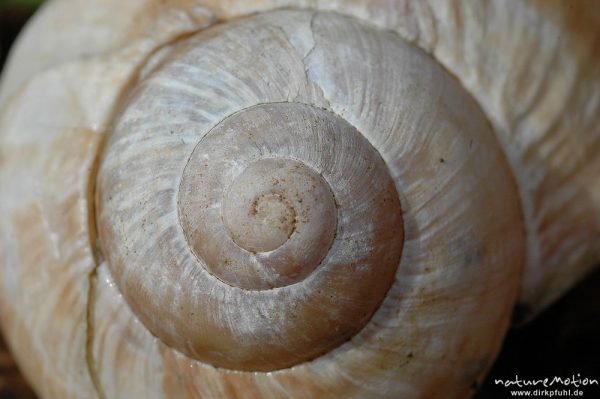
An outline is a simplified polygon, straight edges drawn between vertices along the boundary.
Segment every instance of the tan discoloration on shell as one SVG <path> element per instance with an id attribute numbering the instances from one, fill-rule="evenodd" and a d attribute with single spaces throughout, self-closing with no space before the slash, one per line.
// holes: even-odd
<path id="1" fill-rule="evenodd" d="M 83 62 L 40 74 L 28 82 L 2 109 L 0 147 L 3 166 L 0 172 L 0 183 L 6 192 L 19 193 L 13 197 L 2 196 L 0 211 L 6 221 L 2 226 L 2 273 L 0 296 L 2 324 L 6 327 L 8 344 L 14 351 L 28 378 L 42 397 L 81 398 L 96 397 L 87 361 L 87 334 L 88 280 L 95 267 L 90 201 L 91 177 L 103 135 L 97 130 L 106 124 L 103 120 L 113 107 L 118 88 L 105 83 L 114 84 L 128 72 L 117 63 L 109 68 L 103 63 Z M 78 92 L 75 87 L 90 90 Z M 26 310 L 35 308 L 40 314 Z"/>
<path id="2" fill-rule="evenodd" d="M 45 183 L 58 187 L 65 183 L 65 191 L 53 193 L 47 187 L 39 189 L 43 201 L 28 200 L 20 207 L 14 210 L 12 216 L 1 232 L 10 235 L 14 241 L 14 248 L 4 250 L 5 259 L 19 259 L 20 268 L 11 269 L 11 278 L 5 278 L 0 301 L 2 305 L 2 325 L 11 327 L 7 330 L 12 338 L 9 342 L 29 381 L 44 381 L 35 389 L 44 397 L 84 398 L 95 396 L 87 370 L 85 351 L 87 338 L 86 327 L 87 278 L 94 266 L 86 230 L 88 219 L 86 208 L 87 177 L 80 174 L 90 170 L 83 167 L 89 154 L 93 154 L 100 136 L 90 131 L 70 131 L 54 140 L 50 147 L 52 151 L 41 157 Z M 30 167 L 29 153 L 26 158 L 17 158 L 22 154 L 6 155 L 7 162 L 14 166 L 25 168 Z M 62 367 L 58 370 L 50 365 L 56 364 L 56 359 L 63 359 Z M 36 312 L 20 312 L 15 309 L 35 308 Z M 54 208 L 56 212 L 48 213 L 48 207 Z M 72 237 L 80 237 L 75 242 Z M 65 279 L 55 279 L 60 275 Z M 76 184 L 79 180 L 84 186 Z"/>

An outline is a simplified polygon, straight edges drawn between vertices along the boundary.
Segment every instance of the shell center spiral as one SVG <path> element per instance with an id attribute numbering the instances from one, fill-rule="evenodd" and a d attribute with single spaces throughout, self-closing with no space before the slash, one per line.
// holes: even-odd
<path id="1" fill-rule="evenodd" d="M 326 182 L 314 171 L 302 163 L 291 159 L 267 158 L 256 161 L 248 166 L 233 182 L 223 197 L 222 206 L 222 218 L 230 237 L 238 246 L 252 253 L 261 253 L 273 251 L 285 244 L 294 233 L 303 234 L 309 223 L 326 222 L 335 226 L 335 205 L 331 191 Z"/>
<path id="2" fill-rule="evenodd" d="M 250 201 L 250 205 L 237 208 L 229 205 L 230 210 L 224 213 L 224 218 L 231 237 L 239 246 L 251 252 L 268 252 L 279 247 L 289 239 L 295 228 L 296 212 L 287 199 L 278 194 L 270 193 L 261 195 Z M 229 203 L 238 201 L 226 201 Z M 240 223 L 235 222 L 240 219 Z"/>
<path id="3" fill-rule="evenodd" d="M 316 131 L 307 131 L 306 118 L 300 119 L 292 106 L 260 106 L 234 114 L 220 123 L 197 144 L 186 166 L 181 180 L 179 206 L 181 224 L 189 246 L 204 268 L 225 283 L 248 290 L 263 290 L 287 286 L 304 280 L 321 264 L 328 254 L 336 235 L 338 224 L 338 208 L 333 190 L 321 172 L 325 170 L 320 159 L 321 155 L 313 150 L 317 145 L 306 146 L 310 141 L 331 135 L 326 124 Z M 280 120 L 282 110 L 286 119 Z"/>

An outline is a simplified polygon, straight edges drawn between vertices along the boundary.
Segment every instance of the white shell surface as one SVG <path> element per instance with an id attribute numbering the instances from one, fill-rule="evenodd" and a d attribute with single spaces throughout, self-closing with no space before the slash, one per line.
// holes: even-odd
<path id="1" fill-rule="evenodd" d="M 383 299 L 394 278 L 403 245 L 401 210 L 396 187 L 381 156 L 355 128 L 330 112 L 297 102 L 261 104 L 242 108 L 204 133 L 198 114 L 188 111 L 191 104 L 205 104 L 198 111 L 204 118 L 212 112 L 213 86 L 193 85 L 193 79 L 204 83 L 205 72 L 198 72 L 173 82 L 161 97 L 152 90 L 141 90 L 126 106 L 107 147 L 98 173 L 97 216 L 100 244 L 120 290 L 141 320 L 162 340 L 190 357 L 224 368 L 252 371 L 271 371 L 313 359 L 346 341 L 364 326 Z M 278 249 L 253 253 L 237 245 L 227 232 L 220 201 L 232 191 L 225 189 L 245 177 L 257 190 L 291 199 L 297 231 Z M 196 55 L 207 52 L 204 47 L 218 48 L 232 37 L 247 38 L 245 34 L 235 34 L 237 29 L 261 29 L 249 22 L 228 28 L 227 35 L 193 37 L 195 54 L 180 57 L 140 85 L 154 88 L 177 65 L 178 76 L 185 61 L 195 71 L 209 71 L 217 82 L 220 78 L 196 60 Z M 254 166 L 282 160 L 293 167 L 278 169 L 279 178 L 273 181 L 273 174 L 264 172 L 269 186 L 256 186 Z M 231 76 L 241 69 L 223 66 L 217 75 Z M 180 93 L 183 81 L 187 92 L 196 89 L 193 100 Z M 317 205 L 323 204 L 334 219 L 323 217 Z M 168 110 L 170 117 L 156 117 L 157 110 Z M 308 168 L 317 179 L 304 180 Z M 295 277 L 296 268 L 307 270 Z M 235 100 L 230 100 L 232 110 L 237 110 Z M 155 167 L 160 173 L 144 173 Z M 197 139 L 181 140 L 186 134 Z M 173 98 L 177 104 L 163 104 Z M 220 105 L 225 96 L 217 98 Z"/>
<path id="2" fill-rule="evenodd" d="M 312 361 L 270 373 L 241 373 L 218 369 L 186 357 L 164 345 L 144 327 L 123 300 L 105 266 L 87 268 L 81 277 L 73 279 L 89 299 L 76 305 L 88 318 L 73 322 L 87 334 L 87 346 L 79 347 L 79 357 L 63 352 L 39 361 L 49 365 L 62 355 L 73 365 L 89 372 L 88 383 L 52 381 L 63 397 L 80 397 L 81 392 L 102 397 L 332 397 L 429 397 L 434 396 L 467 397 L 493 360 L 507 326 L 524 258 L 524 239 L 518 200 L 507 164 L 485 117 L 456 81 L 424 53 L 400 40 L 395 34 L 367 27 L 357 21 L 332 14 L 283 12 L 239 22 L 239 29 L 253 29 L 256 35 L 232 35 L 228 43 L 241 60 L 246 50 L 248 67 L 255 67 L 265 100 L 253 95 L 240 97 L 240 105 L 251 106 L 264 101 L 299 101 L 325 108 L 351 123 L 380 153 L 394 179 L 403 208 L 405 238 L 403 254 L 393 286 L 369 323 L 348 342 Z M 258 61 L 273 60 L 268 54 L 250 53 L 242 43 L 266 38 L 273 46 L 270 51 L 280 51 L 273 69 L 281 74 L 279 83 Z M 13 261 L 12 279 L 26 283 L 20 257 Z M 210 108 L 202 108 L 209 121 L 217 122 L 228 113 Z M 169 47 L 147 62 L 160 70 L 162 60 L 171 56 Z M 23 309 L 24 305 L 13 298 L 5 300 L 8 309 Z M 46 380 L 33 370 L 27 375 L 39 385 Z M 151 67 L 143 69 L 141 79 L 153 75 Z M 38 388 L 44 397 L 58 397 L 55 393 Z M 49 340 L 38 328 L 35 339 Z M 5 252 L 12 251 L 13 241 L 6 240 Z M 17 182 L 1 176 L 16 190 Z M 219 56 L 225 64 L 236 61 Z M 39 284 L 51 284 L 51 280 L 39 280 Z M 33 196 L 40 204 L 45 199 Z M 6 215 L 14 212 L 7 206 Z"/>

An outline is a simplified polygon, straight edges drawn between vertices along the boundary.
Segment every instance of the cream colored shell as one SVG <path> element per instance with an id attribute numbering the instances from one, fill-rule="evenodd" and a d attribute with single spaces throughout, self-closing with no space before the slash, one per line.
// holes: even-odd
<path id="1" fill-rule="evenodd" d="M 1 268 L 0 315 L 4 331 L 21 367 L 40 395 L 49 398 L 233 397 L 254 398 L 386 398 L 469 397 L 497 355 L 516 297 L 534 313 L 576 282 L 600 256 L 600 158 L 600 101 L 596 17 L 580 3 L 569 11 L 556 3 L 328 1 L 106 1 L 57 0 L 44 7 L 22 36 L 3 75 L 0 99 Z M 230 223 L 228 217 L 248 204 L 248 198 L 284 220 L 256 243 L 255 225 Z M 234 271 L 222 264 L 221 252 L 203 244 L 205 237 L 219 234 L 235 243 L 249 259 L 236 258 Z M 295 260 L 308 247 L 313 258 L 286 270 L 255 260 L 289 246 Z M 207 186 L 225 214 L 220 229 L 193 221 L 210 219 L 197 195 Z M 289 170 L 295 183 L 275 194 L 270 180 L 261 180 L 269 170 Z M 363 207 L 396 228 L 369 226 L 373 218 L 355 217 Z M 207 178 L 197 172 L 206 159 L 220 162 Z M 303 205 L 292 196 L 311 202 L 304 225 L 296 222 Z M 365 249 L 386 257 L 352 263 Z M 305 229 L 322 235 L 316 243 L 298 233 Z M 329 259 L 347 255 L 346 270 Z M 247 190 L 262 184 L 268 197 Z M 364 207 L 353 203 L 351 194 L 362 195 Z M 235 183 L 238 176 L 250 177 L 254 184 Z M 343 239 L 347 228 L 358 244 Z M 373 207 L 380 198 L 390 198 L 381 208 Z M 318 195 L 296 187 L 315 187 Z M 291 6 L 299 10 L 270 11 Z"/>

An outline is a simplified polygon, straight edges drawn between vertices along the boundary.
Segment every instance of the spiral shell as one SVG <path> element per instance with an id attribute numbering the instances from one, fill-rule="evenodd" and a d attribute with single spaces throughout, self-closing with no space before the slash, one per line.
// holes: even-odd
<path id="1" fill-rule="evenodd" d="M 395 187 L 379 154 L 351 125 L 328 112 L 298 103 L 274 103 L 247 108 L 223 119 L 203 137 L 185 119 L 202 117 L 211 107 L 202 107 L 201 115 L 173 115 L 173 124 L 161 115 L 150 111 L 148 119 L 139 117 L 149 109 L 175 109 L 162 103 L 146 102 L 154 96 L 154 82 L 164 81 L 159 72 L 129 107 L 117 126 L 99 173 L 98 224 L 109 267 L 126 299 L 146 325 L 167 343 L 190 356 L 225 368 L 259 370 L 285 367 L 314 358 L 345 341 L 359 330 L 376 310 L 393 280 L 402 247 L 402 217 Z M 184 97 L 189 91 L 173 81 L 172 98 Z M 158 166 L 159 175 L 140 172 Z M 205 102 L 201 92 L 190 104 Z"/>
<path id="2" fill-rule="evenodd" d="M 535 156 L 550 163 L 555 145 L 573 142 L 568 133 L 597 119 L 597 101 L 547 140 L 536 105 L 540 91 L 561 92 L 542 77 L 523 87 L 524 99 L 510 103 L 497 100 L 528 78 L 500 68 L 500 82 L 509 82 L 501 93 L 488 68 L 521 48 L 508 38 L 456 41 L 458 33 L 474 33 L 489 22 L 475 15 L 463 28 L 458 16 L 482 9 L 494 16 L 491 26 L 527 29 L 523 15 L 536 15 L 544 29 L 532 33 L 531 43 L 556 27 L 544 19 L 547 11 L 518 3 L 506 11 L 500 2 L 481 5 L 456 4 L 429 8 L 419 2 L 407 13 L 399 3 L 328 1 L 293 4 L 306 10 L 275 10 L 286 2 L 137 1 L 115 15 L 121 4 L 111 0 L 93 6 L 91 27 L 79 20 L 46 39 L 41 54 L 31 55 L 34 37 L 68 8 L 77 12 L 90 5 L 77 0 L 52 2 L 29 28 L 12 58 L 0 94 L 1 183 L 12 195 L 3 195 L 0 212 L 8 222 L 2 225 L 0 314 L 9 342 L 41 397 L 158 398 L 166 397 L 323 398 L 469 397 L 495 358 L 518 296 L 535 310 L 548 303 L 584 272 L 591 259 L 597 259 L 599 209 L 582 200 L 560 212 L 583 188 L 573 184 L 600 169 L 597 159 L 582 166 L 586 151 L 600 146 L 599 132 L 585 135 L 590 144 L 570 162 L 574 180 L 541 168 Z M 62 34 L 79 38 L 61 51 L 53 52 Z M 540 56 L 561 59 L 548 46 L 541 41 Z M 579 232 L 557 246 L 554 236 L 571 230 Z M 572 86 L 581 103 L 594 96 Z M 567 259 L 568 279 L 555 265 Z M 597 186 L 584 189 L 593 198 L 600 197 Z M 577 71 L 591 75 L 598 72 L 576 64 Z M 136 14 L 135 32 L 124 29 Z M 549 113 L 559 106 L 542 104 L 539 108 Z M 502 54 L 485 59 L 502 44 Z M 40 59 L 22 69 L 23 59 Z"/>

